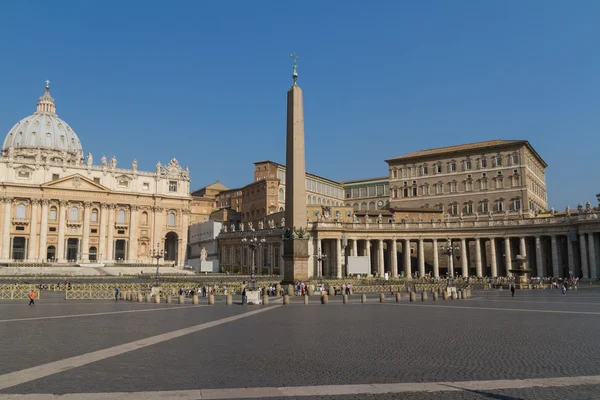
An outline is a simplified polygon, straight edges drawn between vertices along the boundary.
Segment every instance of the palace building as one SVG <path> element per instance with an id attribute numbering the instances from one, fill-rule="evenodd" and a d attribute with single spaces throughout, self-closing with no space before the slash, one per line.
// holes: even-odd
<path id="1" fill-rule="evenodd" d="M 56 107 L 47 81 L 44 95 L 39 98 L 36 112 L 16 123 L 8 132 L 3 144 L 0 160 L 0 196 L 2 200 L 2 211 L 0 215 L 0 261 L 6 264 L 11 261 L 34 262 L 52 262 L 60 264 L 75 264 L 150 263 L 153 250 L 166 250 L 165 261 L 183 267 L 185 260 L 190 204 L 189 171 L 182 168 L 175 158 L 163 166 L 159 161 L 154 172 L 137 170 L 137 161 L 133 160 L 129 168 L 117 168 L 117 158 L 101 156 L 101 163 L 95 166 L 91 152 L 85 156 L 78 136 L 72 128 L 56 114 Z"/>

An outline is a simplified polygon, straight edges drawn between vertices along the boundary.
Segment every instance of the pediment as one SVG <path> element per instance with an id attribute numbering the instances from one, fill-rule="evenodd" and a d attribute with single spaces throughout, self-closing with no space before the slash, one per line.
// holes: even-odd
<path id="1" fill-rule="evenodd" d="M 42 188 L 63 189 L 77 190 L 88 191 L 109 192 L 111 190 L 104 186 L 97 183 L 79 174 L 76 174 L 68 176 L 49 182 L 45 183 L 41 185 Z"/>

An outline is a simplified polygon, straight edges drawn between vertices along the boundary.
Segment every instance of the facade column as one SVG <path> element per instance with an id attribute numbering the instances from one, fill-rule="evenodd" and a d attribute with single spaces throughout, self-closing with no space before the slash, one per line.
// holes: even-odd
<path id="1" fill-rule="evenodd" d="M 525 259 L 526 260 L 524 264 L 523 262 L 524 267 L 527 268 L 529 267 L 529 262 L 527 259 L 527 255 L 526 238 L 524 237 L 520 237 L 520 251 L 521 257 Z M 517 266 L 520 268 L 521 266 L 522 265 Z"/>
<path id="2" fill-rule="evenodd" d="M 67 201 L 61 200 L 59 203 L 59 215 L 58 236 L 57 251 L 56 258 L 58 262 L 65 262 L 65 227 L 66 211 L 68 203 Z"/>
<path id="3" fill-rule="evenodd" d="M 475 256 L 476 272 L 476 276 L 479 278 L 483 277 L 482 264 L 481 242 L 480 238 L 475 238 Z"/>
<path id="4" fill-rule="evenodd" d="M 29 241 L 28 245 L 27 258 L 28 260 L 35 261 L 38 259 L 38 250 L 37 234 L 38 236 L 37 228 L 38 214 L 40 199 L 31 199 L 31 211 Z"/>
<path id="5" fill-rule="evenodd" d="M 129 234 L 129 251 L 126 257 L 131 261 L 135 261 L 137 258 L 137 216 L 139 208 L 137 205 L 131 205 L 130 208 Z"/>
<path id="6" fill-rule="evenodd" d="M 590 278 L 593 279 L 597 279 L 598 277 L 598 269 L 596 255 L 595 245 L 594 238 L 594 234 L 592 233 L 588 233 L 587 235 L 589 251 L 590 274 Z"/>
<path id="7" fill-rule="evenodd" d="M 182 238 L 181 236 L 182 242 L 182 246 L 183 250 L 181 254 L 181 267 L 185 267 L 187 256 L 188 237 L 189 221 L 190 211 L 184 208 L 182 211 Z"/>
<path id="8" fill-rule="evenodd" d="M 272 274 L 273 266 L 273 245 L 274 244 L 270 243 L 268 245 L 268 274 L 270 275 Z"/>
<path id="9" fill-rule="evenodd" d="M 107 217 L 107 203 L 100 203 L 100 215 L 99 238 L 99 247 L 97 257 L 98 262 L 101 262 L 107 259 L 106 242 Z"/>
<path id="10" fill-rule="evenodd" d="M 407 280 L 408 279 L 412 279 L 411 262 L 410 246 L 410 242 L 409 238 L 404 240 L 403 252 L 404 260 L 403 264 L 404 274 Z"/>
<path id="11" fill-rule="evenodd" d="M 106 262 L 113 262 L 114 258 L 114 223 L 115 212 L 116 204 L 108 204 L 108 223 L 107 230 L 108 228 L 107 243 L 107 251 Z"/>
<path id="12" fill-rule="evenodd" d="M 551 243 L 552 265 L 552 276 L 554 277 L 558 277 L 559 275 L 559 263 L 558 252 L 557 237 L 558 236 L 555 235 L 551 236 Z"/>
<path id="13" fill-rule="evenodd" d="M 352 240 L 352 256 L 358 256 L 358 238 L 357 240 L 356 238 Z"/>
<path id="14" fill-rule="evenodd" d="M 496 245 L 495 238 L 490 238 L 490 246 L 491 276 L 494 278 L 498 276 L 497 260 L 496 249 Z"/>
<path id="15" fill-rule="evenodd" d="M 586 279 L 590 277 L 589 273 L 588 264 L 588 256 L 586 242 L 586 235 L 582 233 L 582 234 L 579 235 L 580 251 L 581 268 L 582 278 Z"/>
<path id="16" fill-rule="evenodd" d="M 83 227 L 83 231 L 82 248 L 81 252 L 82 256 L 82 262 L 89 262 L 89 243 L 90 225 L 91 209 L 92 203 L 85 201 L 84 204 Z"/>
<path id="17" fill-rule="evenodd" d="M 537 276 L 539 277 L 543 277 L 545 276 L 543 263 L 542 254 L 543 254 L 542 249 L 542 244 L 540 236 L 536 236 L 535 238 L 536 258 L 536 266 Z"/>
<path id="18" fill-rule="evenodd" d="M 567 243 L 568 261 L 569 277 L 575 277 L 575 271 L 574 252 L 573 245 L 570 234 L 567 234 Z"/>
<path id="19" fill-rule="evenodd" d="M 278 264 L 279 266 L 280 275 L 283 275 L 283 268 L 284 264 L 283 255 L 284 250 L 283 241 L 280 242 L 279 262 Z"/>
<path id="20" fill-rule="evenodd" d="M 384 249 L 383 240 L 379 238 L 378 243 L 378 273 L 380 278 L 383 278 L 385 274 L 384 261 Z"/>
<path id="21" fill-rule="evenodd" d="M 421 278 L 425 276 L 425 266 L 424 245 L 424 240 L 422 239 L 418 239 L 418 259 L 419 277 Z"/>
<path id="22" fill-rule="evenodd" d="M 336 275 L 337 279 L 341 279 L 342 277 L 342 257 L 341 240 L 340 238 L 336 238 Z"/>
<path id="23" fill-rule="evenodd" d="M 45 260 L 47 256 L 47 243 L 48 221 L 48 215 L 49 199 L 42 199 L 41 201 L 42 207 L 41 214 L 40 235 L 39 246 L 38 259 Z"/>
<path id="24" fill-rule="evenodd" d="M 504 241 L 505 247 L 505 257 L 506 276 L 509 277 L 513 275 L 508 271 L 512 268 L 512 260 L 511 251 L 510 238 L 506 237 Z"/>
<path id="25" fill-rule="evenodd" d="M 467 276 L 468 278 L 468 261 L 469 261 L 467 257 L 467 243 L 465 237 L 459 240 L 461 240 L 461 261 L 462 277 L 466 278 Z"/>
<path id="26" fill-rule="evenodd" d="M 371 244 L 370 240 L 367 239 L 365 242 L 365 254 L 368 258 L 369 270 L 370 275 L 372 273 L 371 264 Z"/>
<path id="27" fill-rule="evenodd" d="M 438 246 L 437 239 L 432 239 L 433 253 L 433 269 L 434 277 L 437 278 L 440 276 L 439 269 L 439 263 Z"/>
<path id="28" fill-rule="evenodd" d="M 398 278 L 398 271 L 397 246 L 397 242 L 395 238 L 391 240 L 391 252 L 390 256 L 392 273 L 392 278 Z"/>
<path id="29" fill-rule="evenodd" d="M 324 253 L 324 244 L 322 239 L 318 239 L 318 256 L 322 256 Z M 318 264 L 317 269 L 318 267 L 318 274 L 316 274 L 320 277 L 323 277 L 324 268 L 323 267 L 324 260 L 319 261 L 317 259 Z"/>
<path id="30" fill-rule="evenodd" d="M 4 198 L 4 215 L 2 237 L 2 259 L 8 261 L 10 257 L 10 252 L 11 240 L 10 236 L 11 228 L 11 211 L 13 199 L 11 198 Z"/>

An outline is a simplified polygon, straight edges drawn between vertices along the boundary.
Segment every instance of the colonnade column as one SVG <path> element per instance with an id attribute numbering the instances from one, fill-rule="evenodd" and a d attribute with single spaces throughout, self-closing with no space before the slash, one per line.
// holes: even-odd
<path id="1" fill-rule="evenodd" d="M 437 278 L 440 276 L 439 271 L 439 265 L 438 250 L 437 239 L 433 239 L 432 241 L 433 249 L 433 269 L 434 277 Z"/>
<path id="2" fill-rule="evenodd" d="M 477 277 L 481 277 L 483 276 L 482 265 L 482 263 L 481 242 L 479 238 L 475 238 L 475 257 L 476 271 L 476 275 Z"/>
<path id="3" fill-rule="evenodd" d="M 506 276 L 510 277 L 513 274 L 508 271 L 512 268 L 512 259 L 511 252 L 510 239 L 511 238 L 507 237 L 504 239 L 505 249 L 505 260 Z"/>
<path id="4" fill-rule="evenodd" d="M 559 275 L 559 261 L 558 254 L 557 237 L 558 236 L 555 235 L 551 236 L 551 242 L 552 264 L 552 276 L 554 277 L 558 277 Z"/>
<path id="5" fill-rule="evenodd" d="M 526 238 L 524 237 L 520 237 L 520 253 L 521 257 L 525 259 L 525 261 L 522 265 L 526 268 L 528 268 L 529 264 L 529 260 L 528 262 L 527 257 Z M 521 268 L 521 265 L 519 265 L 518 268 Z"/>
<path id="6" fill-rule="evenodd" d="M 341 240 L 340 238 L 336 238 L 336 275 L 337 279 L 341 279 L 342 277 L 342 257 Z"/>
<path id="7" fill-rule="evenodd" d="M 579 238 L 580 248 L 580 253 L 582 278 L 588 278 L 590 277 L 589 273 L 588 264 L 587 256 L 588 257 L 586 242 L 586 235 L 584 234 L 580 234 Z"/>
<path id="8" fill-rule="evenodd" d="M 391 243 L 391 255 L 390 255 L 392 274 L 392 278 L 398 278 L 398 273 L 397 252 L 397 242 L 395 238 L 394 238 Z"/>
<path id="9" fill-rule="evenodd" d="M 108 227 L 107 250 L 107 254 L 106 261 L 112 262 L 114 258 L 113 249 L 114 251 L 114 216 L 116 205 L 114 204 L 108 204 Z"/>
<path id="10" fill-rule="evenodd" d="M 59 203 L 59 217 L 58 236 L 57 251 L 56 258 L 58 262 L 65 262 L 65 227 L 66 209 L 69 202 L 62 200 Z"/>
<path id="11" fill-rule="evenodd" d="M 130 212 L 129 235 L 129 254 L 125 256 L 130 260 L 137 260 L 137 216 L 139 207 L 136 205 L 130 205 Z"/>
<path id="12" fill-rule="evenodd" d="M 574 253 L 573 244 L 569 233 L 567 236 L 567 243 L 568 261 L 569 276 L 574 277 L 575 275 L 575 270 Z"/>
<path id="13" fill-rule="evenodd" d="M 419 277 L 421 278 L 425 276 L 425 266 L 424 247 L 424 243 L 423 239 L 418 239 L 418 259 Z"/>
<path id="14" fill-rule="evenodd" d="M 10 254 L 10 248 L 11 216 L 11 211 L 13 199 L 11 198 L 4 198 L 4 216 L 2 236 L 2 260 L 9 260 Z"/>
<path id="15" fill-rule="evenodd" d="M 467 247 L 466 239 L 462 237 L 461 242 L 461 261 L 462 277 L 468 277 L 468 268 Z"/>
<path id="16" fill-rule="evenodd" d="M 352 245 L 352 256 L 358 256 L 358 239 L 352 239 L 353 244 Z"/>
<path id="17" fill-rule="evenodd" d="M 284 248 L 283 241 L 281 241 L 279 247 L 280 247 L 279 256 L 279 263 L 278 261 L 279 271 L 280 275 L 283 275 L 283 269 L 284 263 L 283 258 Z"/>
<path id="18" fill-rule="evenodd" d="M 37 230 L 38 211 L 39 207 L 40 201 L 39 199 L 31 199 L 31 210 L 30 229 L 28 249 L 27 259 L 34 261 L 38 259 Z"/>
<path id="19" fill-rule="evenodd" d="M 365 255 L 368 257 L 369 273 L 371 273 L 371 244 L 369 239 L 365 240 Z"/>
<path id="20" fill-rule="evenodd" d="M 497 277 L 498 275 L 497 263 L 496 246 L 495 238 L 490 238 L 490 246 L 491 276 L 493 277 Z"/>
<path id="21" fill-rule="evenodd" d="M 189 210 L 185 209 L 181 211 L 182 216 L 181 217 L 182 224 L 180 232 L 181 232 L 180 239 L 180 250 L 178 253 L 178 264 L 182 269 L 185 265 L 187 253 L 188 228 L 189 224 Z M 136 245 L 131 245 L 135 250 L 134 254 L 138 253 Z"/>
<path id="22" fill-rule="evenodd" d="M 82 256 L 82 261 L 85 262 L 89 261 L 89 245 L 90 223 L 91 203 L 86 201 L 84 204 L 83 227 L 82 252 L 81 250 Z"/>
<path id="23" fill-rule="evenodd" d="M 99 247 L 97 257 L 97 261 L 101 262 L 107 259 L 106 242 L 107 215 L 107 203 L 100 203 L 100 215 L 99 238 Z M 150 244 L 153 246 L 153 243 Z"/>
<path id="24" fill-rule="evenodd" d="M 540 277 L 544 277 L 545 275 L 543 266 L 542 249 L 542 245 L 540 236 L 536 236 L 535 238 L 536 258 L 536 264 L 537 276 Z"/>
<path id="25" fill-rule="evenodd" d="M 48 213 L 49 199 L 41 199 L 42 208 L 41 213 L 40 236 L 39 247 L 38 258 L 42 259 L 46 259 L 47 255 L 47 243 L 48 221 Z"/>
<path id="26" fill-rule="evenodd" d="M 379 277 L 384 277 L 385 272 L 384 263 L 384 251 L 383 240 L 379 238 L 378 243 L 378 271 Z"/>
<path id="27" fill-rule="evenodd" d="M 404 274 L 407 280 L 412 278 L 411 265 L 410 244 L 410 240 L 405 238 L 404 242 L 403 251 L 404 260 L 403 264 Z"/>
<path id="28" fill-rule="evenodd" d="M 595 279 L 598 277 L 597 264 L 595 245 L 594 238 L 594 234 L 592 233 L 588 233 L 587 235 L 589 251 L 590 263 L 590 277 L 591 279 Z"/>

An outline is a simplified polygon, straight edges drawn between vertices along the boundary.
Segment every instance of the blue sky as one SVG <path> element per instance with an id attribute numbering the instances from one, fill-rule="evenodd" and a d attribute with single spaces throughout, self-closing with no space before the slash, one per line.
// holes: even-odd
<path id="1" fill-rule="evenodd" d="M 219 180 L 231 188 L 251 182 L 253 162 L 264 159 L 285 163 L 285 94 L 291 83 L 291 51 L 298 54 L 299 83 L 304 90 L 307 170 L 338 181 L 387 175 L 385 159 L 421 149 L 497 138 L 529 140 L 549 165 L 547 179 L 550 206 L 559 209 L 589 200 L 595 205 L 595 193 L 600 192 L 597 155 L 600 143 L 600 51 L 600 1 L 421 1 L 309 1 L 295 2 L 273 1 L 38 1 L 3 2 L 0 6 L 0 83 L 0 127 L 6 134 L 15 122 L 33 112 L 46 79 L 51 79 L 58 114 L 76 130 L 86 152 L 92 152 L 97 163 L 102 155 L 116 156 L 120 166 L 128 167 L 136 157 L 141 169 L 152 170 L 158 160 L 164 163 L 174 157 L 190 167 L 194 189 Z"/>

